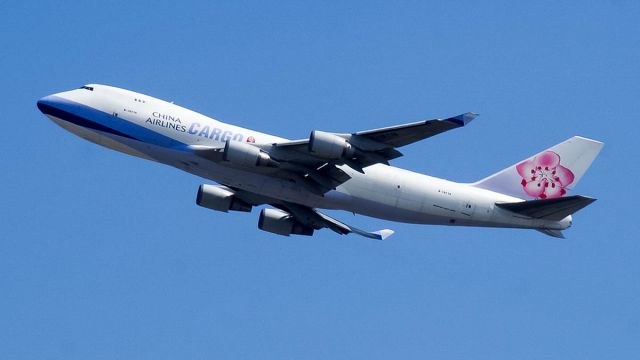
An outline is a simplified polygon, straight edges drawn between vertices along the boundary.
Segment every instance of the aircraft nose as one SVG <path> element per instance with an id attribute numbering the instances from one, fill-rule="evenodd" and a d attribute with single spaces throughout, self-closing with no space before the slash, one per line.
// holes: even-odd
<path id="1" fill-rule="evenodd" d="M 45 115 L 50 114 L 56 109 L 57 102 L 54 95 L 49 95 L 39 99 L 37 102 L 37 106 L 40 111 Z"/>

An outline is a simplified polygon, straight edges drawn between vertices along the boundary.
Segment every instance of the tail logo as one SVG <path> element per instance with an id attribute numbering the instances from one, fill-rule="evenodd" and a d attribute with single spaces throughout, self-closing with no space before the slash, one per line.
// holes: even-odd
<path id="1" fill-rule="evenodd" d="M 557 198 L 563 196 L 566 192 L 565 188 L 573 182 L 575 177 L 572 171 L 560 164 L 560 156 L 556 153 L 552 151 L 546 151 L 533 158 L 522 162 L 516 166 L 517 171 L 522 178 L 521 184 L 525 192 L 530 196 L 542 199 L 551 198 Z"/>

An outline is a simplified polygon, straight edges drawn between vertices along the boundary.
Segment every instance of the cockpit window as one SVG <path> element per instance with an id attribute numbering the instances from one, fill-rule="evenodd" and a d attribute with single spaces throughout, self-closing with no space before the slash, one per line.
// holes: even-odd
<path id="1" fill-rule="evenodd" d="M 88 86 L 84 85 L 86 86 L 82 86 L 81 89 L 85 89 L 91 91 L 95 90 L 94 89 L 93 87 Z"/>

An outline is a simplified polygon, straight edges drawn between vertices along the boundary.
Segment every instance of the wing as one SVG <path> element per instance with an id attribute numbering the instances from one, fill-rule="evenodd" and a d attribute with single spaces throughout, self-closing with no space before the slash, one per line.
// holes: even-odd
<path id="1" fill-rule="evenodd" d="M 369 238 L 379 240 L 385 240 L 395 232 L 389 229 L 385 229 L 372 232 L 368 232 L 339 221 L 314 209 L 293 203 L 284 202 L 279 204 L 271 204 L 282 209 L 292 215 L 295 220 L 306 226 L 316 229 L 327 228 L 339 234 L 345 234 L 354 233 Z"/>
<path id="2" fill-rule="evenodd" d="M 422 121 L 401 125 L 371 130 L 368 130 L 354 133 L 355 136 L 360 137 L 396 148 L 410 144 L 439 134 L 449 130 L 464 126 L 475 118 L 477 114 L 469 112 L 457 116 L 445 119 L 438 119 Z"/>
<path id="3" fill-rule="evenodd" d="M 464 126 L 474 119 L 478 115 L 473 113 L 466 113 L 457 116 L 444 119 L 438 119 L 428 120 L 371 130 L 361 131 L 349 134 L 330 133 L 314 131 L 308 139 L 289 141 L 273 144 L 268 151 L 277 153 L 277 157 L 291 161 L 308 164 L 312 166 L 328 163 L 335 165 L 345 164 L 361 172 L 364 167 L 377 163 L 388 164 L 388 161 L 403 155 L 396 148 L 410 144 L 450 130 Z"/>
<path id="4" fill-rule="evenodd" d="M 393 230 L 387 229 L 371 232 L 365 231 L 353 226 L 344 223 L 318 211 L 309 207 L 293 203 L 265 197 L 261 195 L 237 189 L 232 189 L 236 197 L 248 204 L 255 206 L 266 204 L 273 206 L 283 211 L 282 218 L 292 218 L 296 224 L 312 231 L 304 231 L 297 234 L 310 235 L 316 230 L 327 228 L 341 235 L 352 233 L 365 237 L 378 240 L 385 240 L 395 232 Z M 261 227 L 262 230 L 271 231 L 269 230 Z"/>
<path id="5" fill-rule="evenodd" d="M 310 191 L 320 195 L 334 189 L 352 177 L 339 166 L 346 165 L 358 172 L 364 173 L 364 168 L 377 163 L 388 164 L 390 160 L 403 156 L 396 148 L 466 125 L 478 115 L 473 113 L 466 113 L 454 117 L 421 121 L 407 124 L 346 134 L 313 131 L 308 139 L 296 140 L 270 144 L 251 144 L 228 141 L 224 149 L 220 148 L 214 149 L 205 147 L 191 146 L 194 152 L 201 157 L 216 162 L 223 162 L 229 166 L 239 166 L 261 174 L 284 178 L 295 182 Z"/>

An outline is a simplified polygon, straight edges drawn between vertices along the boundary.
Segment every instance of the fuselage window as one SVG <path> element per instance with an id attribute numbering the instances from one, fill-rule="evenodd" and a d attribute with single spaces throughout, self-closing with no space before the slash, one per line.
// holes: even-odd
<path id="1" fill-rule="evenodd" d="M 81 89 L 85 89 L 91 91 L 95 90 L 94 89 L 93 87 L 86 86 L 82 86 Z"/>

